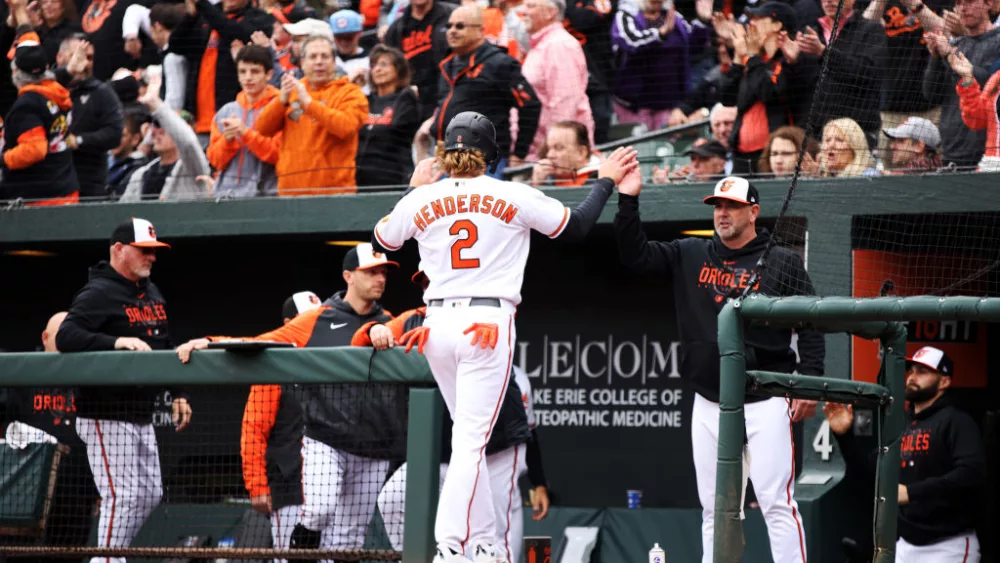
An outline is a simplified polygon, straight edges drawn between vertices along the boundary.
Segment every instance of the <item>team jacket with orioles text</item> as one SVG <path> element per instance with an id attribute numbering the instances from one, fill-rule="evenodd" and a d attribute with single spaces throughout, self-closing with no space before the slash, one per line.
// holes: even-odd
<path id="1" fill-rule="evenodd" d="M 672 280 L 675 307 L 681 344 L 681 375 L 695 391 L 712 401 L 719 401 L 719 354 L 717 316 L 729 299 L 741 295 L 756 272 L 758 261 L 771 235 L 765 230 L 760 230 L 756 238 L 742 248 L 734 250 L 723 245 L 717 235 L 712 239 L 686 238 L 666 242 L 648 241 L 641 227 L 638 208 L 639 197 L 620 194 L 618 210 L 614 223 L 622 263 L 636 271 L 664 274 Z M 745 332 L 747 369 L 790 373 L 795 370 L 804 375 L 822 375 L 824 368 L 825 342 L 822 333 L 805 330 L 798 334 L 799 362 L 791 346 L 791 330 L 780 330 L 764 327 L 750 327 Z M 772 250 L 756 291 L 761 294 L 773 296 L 811 295 L 815 293 L 800 257 L 789 249 L 777 246 Z M 748 395 L 747 402 L 767 399 Z"/>

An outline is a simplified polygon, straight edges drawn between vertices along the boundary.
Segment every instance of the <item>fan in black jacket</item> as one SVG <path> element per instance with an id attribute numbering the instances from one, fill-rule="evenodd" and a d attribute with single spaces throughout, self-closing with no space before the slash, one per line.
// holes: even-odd
<path id="1" fill-rule="evenodd" d="M 384 43 L 403 52 L 412 70 L 412 82 L 417 88 L 420 101 L 420 118 L 423 122 L 432 115 L 440 97 L 438 64 L 447 56 L 449 47 L 445 35 L 448 18 L 456 6 L 440 0 L 418 0 L 411 2 L 404 12 L 388 29 L 384 39 Z"/>
<path id="2" fill-rule="evenodd" d="M 732 176 L 717 182 L 714 193 L 703 200 L 714 207 L 714 239 L 685 238 L 668 242 L 648 241 L 640 226 L 638 198 L 642 183 L 631 180 L 620 183 L 619 209 L 614 221 L 620 257 L 624 265 L 640 272 L 655 272 L 671 278 L 682 352 L 680 374 L 696 393 L 691 421 L 692 445 L 699 497 L 703 510 L 703 561 L 712 561 L 719 409 L 719 381 L 718 314 L 729 300 L 741 296 L 755 279 L 760 280 L 751 288 L 761 294 L 778 296 L 814 294 L 812 285 L 799 256 L 790 250 L 775 246 L 763 271 L 757 265 L 771 235 L 765 230 L 757 231 L 756 220 L 759 213 L 759 194 L 755 187 L 743 178 Z M 745 409 L 747 452 L 753 486 L 767 526 L 774 561 L 805 560 L 805 538 L 801 519 L 794 497 L 794 453 L 791 423 L 815 414 L 816 401 L 793 400 L 789 406 L 784 399 L 747 396 Z M 795 370 L 806 375 L 822 375 L 825 348 L 822 334 L 803 330 L 798 336 L 799 363 L 791 346 L 791 331 L 752 326 L 745 332 L 747 368 L 790 373 Z"/>
<path id="3" fill-rule="evenodd" d="M 901 466 L 898 490 L 899 509 L 896 554 L 897 561 L 933 560 L 942 562 L 979 561 L 979 543 L 975 530 L 986 479 L 985 455 L 977 426 L 970 416 L 954 406 L 946 393 L 954 374 L 954 363 L 942 350 L 926 345 L 908 358 L 905 398 L 909 403 L 905 419 L 904 432 L 900 439 Z M 874 474 L 878 445 L 851 432 L 854 421 L 853 407 L 829 402 L 823 408 L 845 459 L 848 473 Z"/>
<path id="4" fill-rule="evenodd" d="M 98 546 L 112 548 L 127 547 L 162 497 L 162 483 L 158 450 L 152 422 L 152 408 L 157 388 L 135 385 L 128 386 L 81 387 L 76 398 L 77 433 L 86 445 L 89 462 L 101 499 L 98 532 Z M 76 295 L 56 336 L 56 346 L 63 353 L 118 350 L 145 351 L 171 349 L 165 301 L 159 290 L 149 279 L 157 248 L 169 246 L 157 240 L 153 225 L 144 219 L 133 218 L 117 227 L 111 237 L 110 262 L 100 262 L 90 270 L 90 280 Z M 172 404 L 174 421 L 179 432 L 188 425 L 192 414 L 187 399 L 175 391 Z M 115 374 L 121 376 L 130 375 L 140 382 L 142 374 Z"/>
<path id="5" fill-rule="evenodd" d="M 376 45 L 370 54 L 372 91 L 368 96 L 369 110 L 368 118 L 359 133 L 356 177 L 358 186 L 406 185 L 413 170 L 411 154 L 413 139 L 420 125 L 419 104 L 417 95 L 410 86 L 410 71 L 404 54 L 396 48 Z"/>

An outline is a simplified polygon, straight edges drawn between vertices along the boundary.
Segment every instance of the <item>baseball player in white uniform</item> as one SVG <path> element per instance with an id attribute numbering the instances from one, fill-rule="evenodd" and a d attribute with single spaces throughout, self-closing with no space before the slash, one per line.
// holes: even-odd
<path id="1" fill-rule="evenodd" d="M 484 174 L 498 159 L 495 128 L 487 118 L 475 112 L 462 112 L 448 124 L 444 145 L 437 148 L 436 165 L 448 178 L 409 191 L 374 229 L 373 241 L 388 251 L 398 250 L 410 238 L 417 240 L 422 265 L 431 282 L 424 294 L 428 315 L 423 325 L 404 336 L 403 340 L 420 343 L 453 420 L 452 454 L 440 497 L 435 527 L 438 550 L 434 561 L 497 561 L 496 517 L 484 452 L 509 380 L 516 333 L 514 319 L 528 255 L 531 229 L 555 238 L 583 237 L 592 228 L 615 185 L 628 175 L 630 181 L 638 181 L 636 153 L 631 147 L 615 150 L 600 167 L 599 178 L 587 198 L 572 211 L 535 188 L 519 183 L 499 181 Z M 425 180 L 431 180 L 430 163 L 423 160 L 410 184 L 418 187 Z"/>

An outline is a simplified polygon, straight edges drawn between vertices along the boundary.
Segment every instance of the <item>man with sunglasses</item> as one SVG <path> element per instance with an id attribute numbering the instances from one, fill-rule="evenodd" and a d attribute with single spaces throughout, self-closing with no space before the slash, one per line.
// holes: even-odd
<path id="1" fill-rule="evenodd" d="M 194 131 L 187 120 L 163 103 L 159 96 L 161 77 L 157 75 L 150 81 L 145 93 L 138 101 L 147 107 L 153 116 L 149 134 L 156 157 L 148 164 L 135 170 L 130 177 L 120 202 L 132 202 L 149 199 L 170 200 L 194 199 L 207 196 L 210 170 L 206 156 Z"/>
<path id="2" fill-rule="evenodd" d="M 470 111 L 484 115 L 494 124 L 500 153 L 495 169 L 488 174 L 499 179 L 507 164 L 517 165 L 526 157 L 538 127 L 542 106 L 534 90 L 522 74 L 521 65 L 503 49 L 486 41 L 483 29 L 482 9 L 474 4 L 456 8 L 449 16 L 447 38 L 452 54 L 443 61 L 440 67 L 447 90 L 439 92 L 440 102 L 429 128 L 429 134 L 436 141 L 444 141 L 446 125 L 459 113 Z M 512 107 L 519 111 L 517 139 L 511 151 L 511 130 L 509 116 Z"/>
<path id="3" fill-rule="evenodd" d="M 66 68 L 56 71 L 57 78 L 69 89 L 73 103 L 72 116 L 66 141 L 67 147 L 72 150 L 73 160 L 80 189 L 80 197 L 86 199 L 107 198 L 108 173 L 107 153 L 120 145 L 124 123 L 122 104 L 111 87 L 93 76 L 94 48 L 83 34 L 73 34 L 62 41 L 56 57 L 57 66 Z"/>
<path id="4" fill-rule="evenodd" d="M 75 401 L 77 416 L 77 433 L 86 445 L 89 463 L 101 498 L 97 537 L 98 547 L 115 548 L 127 547 L 162 497 L 162 482 L 157 442 L 152 422 L 154 400 L 163 390 L 157 387 L 134 385 L 142 381 L 142 373 L 135 373 L 133 385 L 81 387 Z M 133 218 L 117 226 L 110 238 L 110 258 L 89 269 L 89 281 L 74 297 L 66 317 L 56 335 L 56 348 L 63 353 L 118 350 L 137 352 L 172 349 L 165 300 L 150 276 L 157 250 L 170 246 L 158 240 L 153 225 L 144 219 Z M 173 421 L 178 432 L 190 423 L 192 412 L 187 399 L 178 389 L 172 389 Z M 125 558 L 94 557 L 91 563 L 125 563 Z"/>

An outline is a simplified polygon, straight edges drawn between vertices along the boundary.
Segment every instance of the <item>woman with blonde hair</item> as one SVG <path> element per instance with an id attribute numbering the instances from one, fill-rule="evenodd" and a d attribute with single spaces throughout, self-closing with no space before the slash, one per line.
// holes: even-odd
<path id="1" fill-rule="evenodd" d="M 839 177 L 862 176 L 868 177 L 878 175 L 873 158 L 869 149 L 865 134 L 857 122 L 849 118 L 840 118 L 829 121 L 824 127 L 818 163 L 821 176 Z"/>

